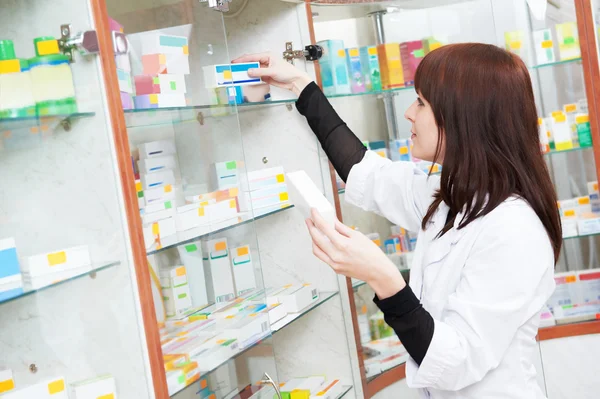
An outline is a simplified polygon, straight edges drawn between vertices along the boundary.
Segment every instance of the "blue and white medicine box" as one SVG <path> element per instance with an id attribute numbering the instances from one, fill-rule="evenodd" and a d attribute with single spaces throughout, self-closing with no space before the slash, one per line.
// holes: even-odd
<path id="1" fill-rule="evenodd" d="M 404 139 L 402 140 L 392 140 L 390 143 L 391 160 L 395 162 L 400 161 L 406 161 L 411 162 L 411 150 L 410 146 L 411 144 L 409 139 Z"/>
<path id="2" fill-rule="evenodd" d="M 146 55 L 159 54 L 178 54 L 189 55 L 189 51 L 188 38 L 183 36 L 168 35 L 159 33 L 155 31 L 141 35 L 142 54 Z"/>
<path id="3" fill-rule="evenodd" d="M 23 293 L 21 273 L 16 249 L 15 240 L 12 238 L 7 238 L 5 239 L 0 239 L 0 302 L 18 296 Z"/>
<path id="4" fill-rule="evenodd" d="M 262 84 L 262 80 L 259 78 L 253 78 L 248 75 L 248 70 L 261 68 L 259 62 L 253 62 L 251 63 L 227 64 L 215 65 L 204 67 L 205 87 L 210 88 L 225 87 L 234 85 L 239 86 L 243 85 Z"/>

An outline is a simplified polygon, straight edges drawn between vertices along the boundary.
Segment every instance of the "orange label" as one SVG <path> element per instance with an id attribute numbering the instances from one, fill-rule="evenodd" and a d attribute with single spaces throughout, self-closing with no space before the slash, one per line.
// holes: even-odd
<path id="1" fill-rule="evenodd" d="M 207 388 L 207 381 L 208 380 L 204 379 L 200 381 L 200 385 L 201 389 L 203 389 Z"/>
<path id="2" fill-rule="evenodd" d="M 225 241 L 223 241 L 215 243 L 215 251 L 223 251 L 227 249 L 227 245 Z"/>
<path id="3" fill-rule="evenodd" d="M 565 210 L 563 214 L 564 216 L 565 217 L 574 217 L 575 215 L 575 211 L 573 210 L 566 210 L 566 212 Z"/>
<path id="4" fill-rule="evenodd" d="M 590 204 L 590 200 L 589 197 L 581 197 L 577 199 L 579 200 L 578 201 L 579 205 L 585 205 Z"/>
<path id="5" fill-rule="evenodd" d="M 241 247 L 237 249 L 237 256 L 239 257 L 243 256 L 248 255 L 249 251 L 249 247 L 245 246 L 246 247 Z"/>
<path id="6" fill-rule="evenodd" d="M 572 275 L 571 276 L 567 276 L 565 279 L 566 283 L 572 283 L 576 282 L 576 276 Z"/>
<path id="7" fill-rule="evenodd" d="M 569 113 L 573 112 L 576 112 L 577 108 L 577 105 L 575 104 L 567 104 L 569 105 L 565 105 L 565 112 Z"/>
<path id="8" fill-rule="evenodd" d="M 169 185 L 166 185 L 164 188 L 164 192 L 167 193 L 172 192 L 172 187 L 169 183 Z"/>
<path id="9" fill-rule="evenodd" d="M 176 276 L 184 276 L 186 274 L 186 270 L 185 267 L 181 266 L 176 269 Z"/>

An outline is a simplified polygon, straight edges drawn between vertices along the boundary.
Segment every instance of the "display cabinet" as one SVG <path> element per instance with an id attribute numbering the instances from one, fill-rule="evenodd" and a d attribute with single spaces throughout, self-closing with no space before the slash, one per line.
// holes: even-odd
<path id="1" fill-rule="evenodd" d="M 539 340 L 599 333 L 600 328 L 596 320 L 600 303 L 597 228 L 599 217 L 597 182 L 598 132 L 598 55 L 597 4 L 592 1 L 501 1 L 491 0 L 469 1 L 404 1 L 316 0 L 310 2 L 314 40 L 326 49 L 318 74 L 322 87 L 341 116 L 369 148 L 392 160 L 417 162 L 434 180 L 442 171 L 440 165 L 430 165 L 414 159 L 410 151 L 410 124 L 403 115 L 416 96 L 412 81 L 418 62 L 430 51 L 445 44 L 465 42 L 482 42 L 498 45 L 521 56 L 530 70 L 540 118 L 540 141 L 557 193 L 564 233 L 563 251 L 556 267 L 557 290 L 541 314 Z M 360 353 L 363 388 L 366 398 L 371 396 L 403 377 L 406 352 L 372 302 L 373 291 L 361 281 L 347 282 L 353 295 L 351 302 L 356 343 Z M 328 174 L 337 188 L 336 202 L 340 219 L 370 236 L 394 261 L 407 278 L 410 271 L 411 253 L 416 235 L 391 225 L 387 220 L 345 204 L 343 184 L 332 169 Z M 541 385 L 555 393 L 556 385 L 543 378 L 548 361 L 560 353 L 561 362 L 553 362 L 554 369 L 569 356 L 568 350 L 555 348 L 544 353 L 544 343 L 540 343 L 540 354 L 536 356 Z"/>

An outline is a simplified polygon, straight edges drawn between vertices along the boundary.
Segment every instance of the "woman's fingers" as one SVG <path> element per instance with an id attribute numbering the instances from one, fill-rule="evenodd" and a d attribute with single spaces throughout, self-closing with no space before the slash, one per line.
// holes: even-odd
<path id="1" fill-rule="evenodd" d="M 314 224 L 337 248 L 341 249 L 345 248 L 345 237 L 343 237 L 325 220 L 315 208 L 311 209 L 311 214 Z"/>
<path id="2" fill-rule="evenodd" d="M 317 227 L 311 219 L 307 219 L 306 222 L 310 234 L 314 244 L 315 244 L 334 262 L 339 262 L 340 258 L 337 250 L 332 243 Z"/>
<path id="3" fill-rule="evenodd" d="M 254 62 L 258 62 L 262 65 L 269 65 L 271 57 L 271 53 L 265 52 L 263 53 L 247 54 L 237 58 L 232 61 L 232 63 L 241 63 Z"/>
<path id="4" fill-rule="evenodd" d="M 252 69 L 248 69 L 248 75 L 251 77 L 260 78 L 267 77 L 271 77 L 276 74 L 276 71 L 272 68 L 256 68 Z"/>
<path id="5" fill-rule="evenodd" d="M 335 230 L 341 234 L 342 235 L 348 238 L 354 233 L 354 230 L 342 223 L 338 220 L 336 218 Z"/>

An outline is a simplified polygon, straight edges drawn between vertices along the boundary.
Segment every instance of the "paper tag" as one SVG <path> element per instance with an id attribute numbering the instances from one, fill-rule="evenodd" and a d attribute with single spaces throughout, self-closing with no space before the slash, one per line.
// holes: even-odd
<path id="1" fill-rule="evenodd" d="M 67 259 L 66 252 L 64 251 L 63 251 L 55 253 L 49 254 L 47 256 L 49 266 L 55 266 L 57 265 L 66 263 Z"/>

